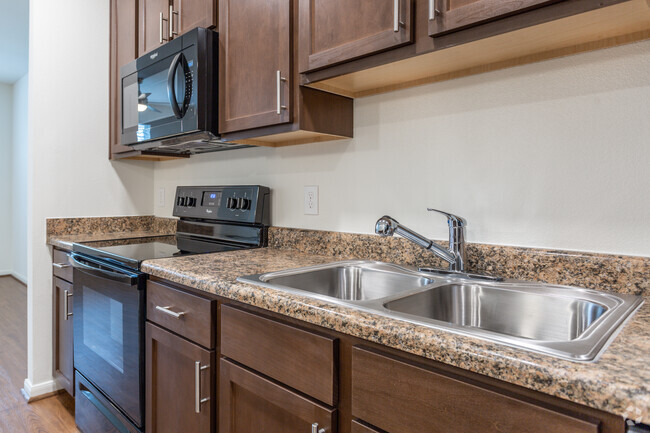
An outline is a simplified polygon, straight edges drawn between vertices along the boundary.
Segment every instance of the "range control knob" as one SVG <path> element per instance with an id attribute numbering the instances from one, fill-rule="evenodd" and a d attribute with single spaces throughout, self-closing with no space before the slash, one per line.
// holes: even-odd
<path id="1" fill-rule="evenodd" d="M 246 210 L 250 209 L 250 200 L 246 198 L 239 198 L 237 201 L 237 208 L 242 210 Z"/>
<path id="2" fill-rule="evenodd" d="M 179 197 L 178 200 L 178 205 L 180 206 L 184 206 L 182 207 L 186 206 L 186 198 L 184 197 Z"/>
<path id="3" fill-rule="evenodd" d="M 236 209 L 237 207 L 237 199 L 235 198 L 228 198 L 226 207 L 229 209 Z"/>
<path id="4" fill-rule="evenodd" d="M 196 207 L 197 199 L 193 197 L 189 199 L 190 201 L 190 203 L 188 205 L 192 207 Z"/>

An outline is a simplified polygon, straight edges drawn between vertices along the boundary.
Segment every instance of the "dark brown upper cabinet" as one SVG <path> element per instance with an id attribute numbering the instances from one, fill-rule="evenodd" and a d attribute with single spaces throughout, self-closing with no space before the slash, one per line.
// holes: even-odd
<path id="1" fill-rule="evenodd" d="M 219 5 L 220 57 L 219 127 L 222 133 L 249 129 L 291 122 L 293 105 L 291 99 L 292 91 L 290 40 L 291 36 L 291 0 L 220 0 Z"/>
<path id="2" fill-rule="evenodd" d="M 216 26 L 216 0 L 139 0 L 139 50 L 142 55 L 179 36 L 197 27 L 210 28 Z"/>
<path id="3" fill-rule="evenodd" d="M 138 32 L 138 7 L 136 2 L 131 0 L 111 0 L 110 31 L 110 75 L 109 96 L 110 100 L 109 139 L 109 151 L 111 159 L 117 153 L 130 151 L 131 149 L 120 144 L 121 140 L 121 79 L 120 68 L 138 57 Z"/>
<path id="4" fill-rule="evenodd" d="M 429 0 L 429 36 L 436 36 L 455 31 L 530 10 L 539 7 L 560 1 L 561 0 Z"/>
<path id="5" fill-rule="evenodd" d="M 173 0 L 171 4 L 171 24 L 170 28 L 172 32 L 172 38 L 176 36 L 181 35 L 197 27 L 211 28 L 217 25 L 216 11 L 217 13 L 216 0 Z"/>
<path id="6" fill-rule="evenodd" d="M 300 52 L 300 73 L 310 71 L 373 54 L 413 42 L 412 14 L 413 10 L 412 0 L 300 0 L 300 18 L 299 22 L 301 47 Z"/>
<path id="7" fill-rule="evenodd" d="M 321 54 L 324 40 L 340 41 L 340 29 L 328 36 L 327 31 L 332 24 L 319 17 L 318 0 L 300 0 L 303 6 L 300 11 L 301 47 L 301 85 L 355 98 L 387 92 L 545 60 L 650 38 L 650 9 L 646 0 L 413 0 L 412 28 L 414 37 L 413 42 L 345 61 L 334 59 L 324 66 L 312 62 L 314 55 Z M 358 21 L 344 29 L 349 32 L 358 31 L 354 26 L 363 21 Z M 307 24 L 315 25 L 315 30 L 306 31 Z M 339 23 L 345 22 L 344 12 L 340 13 Z M 353 15 L 349 6 L 345 11 L 349 15 Z M 333 47 L 340 50 L 347 45 Z"/>
<path id="8" fill-rule="evenodd" d="M 139 0 L 139 53 L 142 55 L 156 48 L 170 40 L 170 24 L 169 15 L 171 10 L 169 0 Z"/>

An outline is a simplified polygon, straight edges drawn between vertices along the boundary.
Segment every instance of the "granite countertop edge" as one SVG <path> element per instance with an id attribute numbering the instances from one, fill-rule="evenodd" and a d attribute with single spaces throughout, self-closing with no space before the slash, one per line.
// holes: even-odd
<path id="1" fill-rule="evenodd" d="M 345 306 L 273 289 L 237 282 L 236 277 L 246 275 L 344 260 L 340 258 L 265 248 L 256 250 L 152 260 L 143 262 L 142 270 L 150 275 L 300 320 L 332 330 L 440 362 L 621 416 L 635 421 L 648 423 L 650 419 L 650 373 L 644 359 L 650 358 L 650 304 L 645 302 L 598 360 L 591 363 L 574 362 L 509 347 L 488 341 L 422 326 Z"/>
<path id="2" fill-rule="evenodd" d="M 54 235 L 48 238 L 46 242 L 49 245 L 67 251 L 72 251 L 73 245 L 75 243 L 100 242 L 111 241 L 116 241 L 132 239 L 140 239 L 155 238 L 173 235 L 175 233 L 166 233 L 158 231 L 126 231 L 124 232 L 115 232 L 91 234 Z"/>

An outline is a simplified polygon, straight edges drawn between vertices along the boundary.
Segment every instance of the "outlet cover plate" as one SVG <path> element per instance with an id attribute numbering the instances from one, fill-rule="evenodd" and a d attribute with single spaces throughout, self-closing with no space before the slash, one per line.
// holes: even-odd
<path id="1" fill-rule="evenodd" d="M 304 215 L 319 215 L 319 191 L 318 186 L 304 186 Z"/>

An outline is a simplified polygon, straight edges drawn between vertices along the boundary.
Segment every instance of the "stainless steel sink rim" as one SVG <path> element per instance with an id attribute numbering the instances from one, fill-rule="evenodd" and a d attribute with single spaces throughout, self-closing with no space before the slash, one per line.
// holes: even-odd
<path id="1" fill-rule="evenodd" d="M 238 277 L 238 281 L 283 291 L 357 309 L 366 312 L 456 334 L 499 343 L 510 347 L 522 349 L 573 361 L 586 362 L 595 362 L 622 328 L 623 323 L 642 305 L 643 301 L 641 297 L 631 295 L 615 294 L 576 287 L 512 280 L 498 282 L 488 281 L 422 272 L 400 265 L 375 261 L 351 260 L 267 273 Z M 449 284 L 476 285 L 496 290 L 501 290 L 583 300 L 603 306 L 607 310 L 598 318 L 577 338 L 568 341 L 534 340 L 490 331 L 479 328 L 460 326 L 450 323 L 391 310 L 385 307 L 389 302 L 400 300 L 432 290 Z M 346 300 L 268 282 L 274 278 L 308 273 L 335 267 L 346 267 L 346 265 L 431 279 L 432 283 L 419 287 L 403 290 L 391 295 L 371 300 Z"/>

